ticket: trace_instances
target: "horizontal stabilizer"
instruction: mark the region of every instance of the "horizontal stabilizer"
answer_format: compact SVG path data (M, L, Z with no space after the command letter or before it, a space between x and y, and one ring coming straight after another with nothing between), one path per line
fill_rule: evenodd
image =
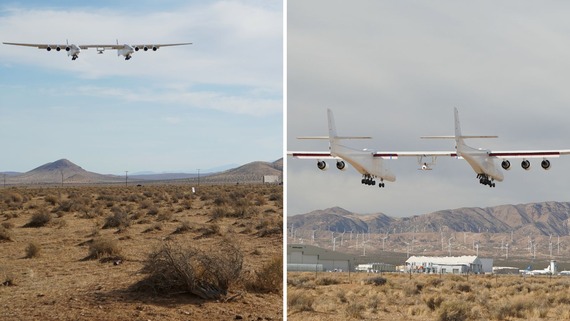
M333 139L347 140L352 139L372 139L372 137L362 136L334 136ZM331 138L328 136L304 136L302 137L297 137L297 139L310 139L317 140L321 139L327 140Z
M482 135L462 135L458 137L454 136L423 136L419 138L424 139L454 139L458 138L463 139L484 138L498 138L498 136Z

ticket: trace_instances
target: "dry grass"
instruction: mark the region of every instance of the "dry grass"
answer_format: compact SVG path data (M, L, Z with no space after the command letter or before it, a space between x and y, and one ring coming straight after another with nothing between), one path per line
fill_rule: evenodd
M385 274L381 277L371 277L367 274L351 274L349 279L348 273L330 273L288 272L288 320L343 320L352 319L375 320L433 320L450 321L475 320L570 320L570 313L566 313L570 298L570 278L562 277L478 276L455 276L421 275ZM373 283L372 279L385 280Z
M0 190L0 291L0 320L19 320L34 319L49 320L166 319L171 320L254 319L277 320L282 317L281 262L274 259L282 256L282 232L277 230L260 238L261 230L282 225L282 205L274 195L282 195L282 186L242 185L197 186L195 195L189 185L158 185L138 187L105 186L10 188ZM204 257L198 262L189 260L197 280L213 280L219 287L219 300L203 299L186 288L166 296L156 291L132 292L131 288L152 274L143 273L149 258L166 243L178 244L182 253L199 253ZM228 262L227 247L234 247L242 256L242 264L223 264L215 269L203 262ZM224 199L228 213L211 220L216 198ZM36 244L39 251L32 249L31 244ZM158 282L156 287L169 286ZM34 258L24 260L24 256Z

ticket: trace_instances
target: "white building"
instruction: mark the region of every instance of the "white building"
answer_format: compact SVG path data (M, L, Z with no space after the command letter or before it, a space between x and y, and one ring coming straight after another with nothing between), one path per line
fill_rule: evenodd
M391 264L381 263L368 263L366 264L360 264L356 266L355 271L360 272L374 273L389 272L393 272L397 271L395 266Z
M478 274L483 273L483 268L481 260L476 256L443 257L410 256L406 262L406 272L418 273L457 274L473 273Z

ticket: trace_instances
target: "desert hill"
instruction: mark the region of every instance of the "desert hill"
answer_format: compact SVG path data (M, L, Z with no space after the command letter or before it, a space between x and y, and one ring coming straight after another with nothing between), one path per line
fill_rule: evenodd
M63 179L64 184L90 184L113 183L122 183L126 180L124 176L106 175L96 173L88 171L66 159L60 159L60 160L42 165L25 173L11 173L6 175L6 184L11 185L57 184L61 184ZM274 175L282 178L283 162L283 158L274 162L254 162L232 169L218 173L208 174L203 174L200 180L207 183L239 183L263 182L263 175ZM144 175L140 175L129 177L129 182L140 181L160 180L164 182L183 179L185 183L188 179L197 180L197 174L175 173L168 174L150 175L147 180Z
M60 160L42 165L25 173L12 176L7 179L7 184L50 184L61 183L63 178L64 183L73 184L104 183L111 183L124 181L124 178L118 176L97 174L97 173L87 171L67 159L60 159Z
M206 182L216 182L237 183L258 182L262 182L265 175L270 175L282 177L283 173L283 160L282 158L274 162L264 162L258 161L249 163L239 167L218 173L209 175L201 179Z
M452 232L497 233L514 233L548 235L569 235L570 202L544 202L515 205L506 205L484 208L462 208L435 212L411 217L393 218L381 213L373 214L358 214L336 207L288 217L288 225L298 229L313 230L348 231L374 233L385 233L389 231L400 233L413 232L438 232L444 230Z

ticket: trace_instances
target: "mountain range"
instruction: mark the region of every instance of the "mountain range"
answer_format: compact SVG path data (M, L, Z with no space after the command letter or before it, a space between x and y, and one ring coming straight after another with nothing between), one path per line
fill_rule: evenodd
M396 218L388 216L382 213L370 214L358 214L336 207L288 217L288 226L304 230L326 230L339 232L348 231L371 233L437 232L444 231L448 232L501 233L512 233L531 235L569 235L570 202L544 202L514 205L505 205L483 208L463 208L439 211L410 217Z
M53 184L87 184L120 183L125 182L125 176L109 175L100 174L88 171L66 159L61 159L50 163L47 163L24 173L5 172L4 179L7 185ZM217 183L238 182L248 183L251 182L263 182L263 175L273 175L281 177L283 169L283 158L273 162L253 162L239 167L216 173L206 173L201 175L200 181L205 182ZM129 177L129 182L138 181L173 181L180 180L197 179L198 174L178 173L164 173L166 174L144 175L138 175Z

